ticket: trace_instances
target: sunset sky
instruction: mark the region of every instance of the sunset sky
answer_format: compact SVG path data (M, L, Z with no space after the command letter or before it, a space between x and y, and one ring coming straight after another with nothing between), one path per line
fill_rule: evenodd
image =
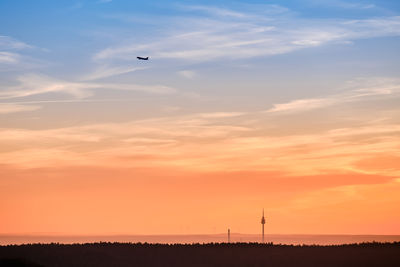
M266 211L266 234L400 234L400 0L339 0L157 1L100 0L30 1L0 0L0 234L190 234L223 233L229 227L233 233L260 233L262 208ZM136 56L150 56L150 61L138 61Z

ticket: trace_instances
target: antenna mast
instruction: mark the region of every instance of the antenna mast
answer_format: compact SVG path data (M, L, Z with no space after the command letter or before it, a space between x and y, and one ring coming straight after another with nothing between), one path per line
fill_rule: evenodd
M263 207L262 220L261 218L262 230L262 243L264 243L264 226L266 221L264 215L264 209Z

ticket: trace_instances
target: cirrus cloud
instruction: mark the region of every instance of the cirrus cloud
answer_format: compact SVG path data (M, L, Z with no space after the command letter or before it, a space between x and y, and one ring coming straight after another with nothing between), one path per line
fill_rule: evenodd
M191 17L183 15L178 19L171 19L166 22L166 29L161 35L151 38L148 42L129 41L129 37L125 39L123 45L117 43L98 52L94 56L95 60L132 60L140 53L150 53L154 58L173 59L195 61L206 61L224 59L242 59L263 56L270 56L288 53L302 49L336 43L345 43L353 40L400 35L400 16L391 16L357 20L331 19L314 19L298 18L294 16L287 10L277 13L264 14L269 10L278 8L267 5L254 10L245 6L239 11L212 6L185 6L184 10L190 15L194 12L204 12Z

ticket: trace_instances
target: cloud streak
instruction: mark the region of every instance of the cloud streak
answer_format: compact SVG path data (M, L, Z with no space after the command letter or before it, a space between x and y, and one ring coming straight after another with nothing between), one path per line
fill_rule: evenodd
M181 70L183 71L179 71L178 74L188 79L192 79L198 74L194 71L190 70Z
M16 53L8 52L1 52L0 50L0 64L3 63L11 64L18 63L20 60L20 55Z
M90 81L107 78L120 75L137 71L142 70L148 69L148 67L142 67L122 66L112 66L104 65L98 67L92 72L86 75L81 78L82 81Z
M40 106L30 105L11 104L0 104L0 114L5 114L16 113L20 112L33 111L37 110L41 108Z
M4 36L0 35L0 49L15 50L19 50L23 49L32 48L32 46L25 43L12 38L8 36Z
M8 36L4 36L0 35L0 68L2 64L3 65L7 66L21 64L23 60L29 61L18 51L34 48L32 46L20 41L14 39Z
M377 7L373 4L367 3L361 3L348 1L336 0L327 0L323 1L313 0L307 0L306 2L310 3L310 4L318 6L333 7L341 8L346 9L360 9L362 10L375 8Z
M25 97L50 93L60 93L72 96L75 98L80 99L86 98L93 95L93 90L102 88L112 90L136 91L154 94L170 94L178 91L174 88L162 85L147 85L108 83L78 82L72 82L55 79L47 76L33 74L21 75L17 80L19 84L12 86L3 86L4 90L0 91L0 99L9 99ZM104 73L96 75L96 77L104 76Z
M280 112L289 113L307 111L316 109L329 107L338 104L367 100L373 97L381 97L397 95L400 91L400 82L398 79L380 78L371 78L367 79L357 79L349 82L345 88L346 92L344 93L332 95L326 97L301 99L293 100L286 103L276 104L266 112L273 113Z
M187 115L164 117L119 123L90 124L82 126L43 130L11 129L0 129L0 143L15 148L11 150L0 151L0 163L25 167L36 167L57 165L98 165L122 168L140 167L145 168L171 167L193 171L219 171L223 170L240 171L277 171L284 172L288 175L310 175L323 174L333 169L337 173L355 172L393 176L400 175L397 169L368 168L358 164L361 160L388 155L400 157L398 150L400 128L397 124L376 122L360 126L338 127L328 130L306 134L296 134L277 136L269 134L269 130L257 125L244 126L247 119L246 114L235 112L217 112L208 114L200 113Z
M130 60L140 53L149 53L155 58L188 60L193 61L205 61L223 59L242 59L263 56L269 56L289 53L297 50L334 43L342 43L348 41L360 39L400 35L400 17L397 16L358 20L322 20L298 18L288 15L289 11L267 16L260 11L250 10L238 12L233 10L210 6L185 6L185 10L189 13L197 11L205 12L206 15L189 18L184 16L180 18L178 24L173 20L169 20L169 29L162 36L145 43L136 43L112 46L100 51L93 56L95 60Z

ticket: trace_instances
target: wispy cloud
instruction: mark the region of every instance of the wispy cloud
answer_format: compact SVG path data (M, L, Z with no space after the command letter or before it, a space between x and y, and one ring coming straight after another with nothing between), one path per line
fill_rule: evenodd
M25 43L17 40L8 36L4 36L0 35L0 49L4 49L17 50L23 49L32 48L32 46Z
M147 67L142 67L122 66L113 66L103 65L98 67L93 71L91 73L87 74L81 78L81 80L86 81L96 80L110 77L128 73L147 69Z
M214 112L210 113L201 113L197 115L202 118L224 118L235 117L240 116L245 114L247 113L239 112Z
M103 84L98 84L97 87L99 88L103 88L116 90L135 91L157 94L172 94L177 92L177 89L174 88L169 86L163 85L147 85L127 84L117 84L105 83Z
M192 79L193 78L197 75L195 71L189 70L181 70L183 71L179 71L178 74L188 79Z
M248 18L257 18L255 17L261 18L261 15L270 15L285 14L290 13L289 9L283 6L274 4L242 4L237 6L238 10L229 9L225 7L214 6L210 5L206 6L207 5L178 5L178 8L185 11L199 11L204 13L213 17L229 17L241 19Z
M175 59L198 61L203 61L221 59L236 59L275 55L287 53L301 49L335 43L340 43L358 39L400 35L400 17L386 17L358 20L307 19L288 16L285 12L266 16L259 10L246 9L239 11L210 6L184 6L187 12L201 11L207 14L203 16L181 17L178 23L171 19L166 26L169 30L145 43L130 43L126 40L124 45L115 45L102 50L94 55L95 60L115 59L122 60L130 60L140 53L150 53L154 58Z
M16 53L8 52L4 52L0 51L0 63L16 63L20 61L20 55Z
M365 3L352 1L334 0L326 0L322 1L314 0L306 0L306 2L312 4L312 5L330 7L334 7L346 9L369 9L377 7L374 4L370 3Z
M398 79L379 78L354 79L343 86L344 93L324 97L296 100L275 106L267 112L222 111L216 112L205 112L189 114L175 113L161 117L117 123L103 123L54 129L39 130L17 129L0 129L0 144L13 144L14 151L0 151L0 162L26 168L57 165L62 166L98 165L100 163L105 166L122 168L129 166L160 168L172 166L177 169L220 171L225 169L240 171L272 171L283 170L288 175L311 175L324 173L328 170L333 170L337 173L353 172L386 175L391 177L399 173L396 169L368 168L357 162L386 155L400 156L396 149L400 142L398 136L400 128L391 121L378 120L368 123L346 126L338 126L318 132L313 131L308 134L293 133L279 136L270 132L261 121L267 117L269 122L273 122L279 112L296 112L380 97L392 97L400 91ZM3 114L33 110L43 101L26 101L18 103L10 103L8 107L3 107ZM104 101L78 98L70 101ZM259 123L248 123L253 119Z
M394 176L399 174L398 170L384 170L376 168L365 168L356 164L361 160L385 155L400 156L397 148L400 144L398 136L400 129L399 125L387 123L373 123L332 129L316 133L275 136L258 126L244 127L242 114L237 112L218 112L206 114L201 113L157 118L118 123L106 123L54 129L40 130L14 129L0 129L0 144L12 144L16 148L12 151L0 151L0 162L25 167L51 166L55 164L63 166L78 165L98 165L123 168L135 166L152 168L172 166L177 169L204 170L210 171L219 170L283 171L290 175L301 175L322 174L329 170L333 170L338 173L358 172ZM227 118L235 119L227 123Z
M180 6L182 10L191 11L201 11L217 16L225 16L229 17L242 18L246 17L246 14L244 13L239 12L227 9L217 7L213 6L207 6L195 5L189 6L191 5L188 5L184 6Z
M34 104L63 103L92 103L113 102L131 102L135 100L136 99L118 98L114 98L116 99L110 98L106 98L108 99L68 99L48 100L41 100L27 101L7 102L0 103L1 104L13 104L17 105Z
M356 79L347 83L344 89L345 93L331 95L324 97L301 99L292 100L286 103L276 104L266 112L283 112L288 113L305 111L328 107L333 105L370 99L370 97L383 96L392 96L400 92L400 81L396 79L382 78L366 78L362 79Z
M92 84L76 83L63 81L51 78L46 76L33 74L28 75L23 75L18 78L19 85L6 88L8 89L0 91L0 99L7 99L21 97L25 97L33 95L37 95L47 93L62 93L71 95L78 98L84 98L92 95L88 89L96 88L96 86Z
M34 74L29 74L27 75L23 75L18 78L18 85L12 86L3 86L4 90L0 91L0 99L9 99L49 93L60 93L69 95L79 99L86 98L93 95L93 89L101 88L113 90L138 91L156 94L168 94L175 93L177 90L171 87L163 85L141 85L133 84L111 83L74 82L59 80L46 76Z
M285 103L280 104L276 104L267 112L293 112L310 110L314 109L328 106L333 104L337 102L336 99L324 98L314 98L312 99L303 99L295 100Z
M29 49L29 48L33 48L32 46L25 43L12 38L8 36L4 36L0 35L0 67L2 64L7 66L11 65L15 65L20 63L23 61L24 57L20 54L20 50Z
M40 106L30 105L11 104L7 104L1 103L0 106L0 114L5 114L16 113L20 112L33 111L37 110L41 108Z

